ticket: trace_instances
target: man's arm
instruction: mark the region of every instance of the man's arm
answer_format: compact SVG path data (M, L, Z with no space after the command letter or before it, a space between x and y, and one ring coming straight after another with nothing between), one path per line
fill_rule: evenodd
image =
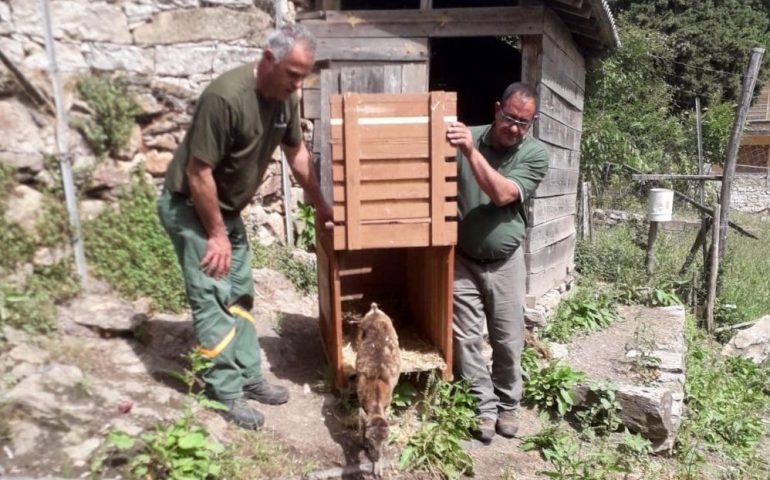
M500 174L495 169L491 167L486 159L475 147L470 129L460 122L454 122L447 131L447 138L450 144L458 148L468 160L475 178L484 193L488 195L495 205L501 207L521 199L521 193L516 183Z
M323 225L327 228L331 228L330 222L333 222L333 211L324 199L310 159L310 155L304 143L300 142L298 146L281 145L286 155L288 163L297 181L309 196L315 208L319 223L318 226Z
M219 206L216 186L213 176L212 167L192 156L187 165L186 171L192 199L195 210L208 236L206 251L201 261L201 266L208 275L216 278L220 278L229 272L231 261L231 246Z

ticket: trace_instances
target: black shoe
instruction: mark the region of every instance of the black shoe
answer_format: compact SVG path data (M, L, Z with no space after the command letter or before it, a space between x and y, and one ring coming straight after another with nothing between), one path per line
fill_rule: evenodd
M243 398L226 400L217 400L228 409L224 411L220 413L228 420L245 429L257 430L265 423L265 418L263 414L249 405L247 401Z
M282 404L287 402L289 397L289 392L285 387L277 385L272 385L264 380L254 384L244 386L243 391L246 398L252 399L265 404L274 405Z
M484 417L478 417L478 426L471 432L474 438L475 438L484 444L489 444L492 440L495 435L495 429L496 421L494 418Z
M519 428L519 421L515 411L500 411L495 427L496 432L500 435L507 438L514 438Z

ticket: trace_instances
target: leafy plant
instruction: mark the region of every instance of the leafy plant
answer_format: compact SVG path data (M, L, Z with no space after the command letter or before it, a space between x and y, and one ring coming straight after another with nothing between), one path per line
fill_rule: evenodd
M457 479L464 475L473 475L473 460L469 453L461 447L460 441L470 439L470 431L478 425L475 417L476 399L469 391L467 383L463 381L454 383L444 382L433 377L427 386L425 395L419 406L421 413L420 429L408 441L400 457L399 468L403 469L410 468L428 471L442 478Z
M116 154L127 142L134 124L134 119L141 111L129 90L127 80L122 77L111 79L101 76L87 76L80 79L77 85L77 90L80 96L88 105L93 112L93 118L86 121L74 122L75 127L82 133L95 153L102 158L107 154Z
M301 259L295 256L293 248L277 244L273 244L269 246L265 246L256 241L251 242L252 262L253 268L270 268L279 271L285 275L298 290L305 294L311 294L315 292L317 288L317 274L315 264Z
M312 205L306 204L299 202L298 205L296 220L300 228L297 228L297 233L295 243L297 247L310 252L315 251L316 242L315 231L315 210Z
M221 467L220 460L225 448L217 442L211 439L205 428L196 422L192 409L192 404L197 403L204 407L218 409L226 409L221 403L210 400L202 393L196 393L197 374L211 366L211 362L203 357L196 350L188 355L190 368L181 373L176 372L175 376L186 384L188 401L182 411L182 416L174 422L160 424L155 427L154 431L143 434L138 440L124 432L114 431L108 435L107 445L121 451L126 451L138 447L130 465L130 471L135 478L161 479L198 479L205 480L221 478ZM100 456L92 467L92 473L100 472L105 456Z
M561 302L554 317L547 325L543 333L544 338L562 342L567 340L575 333L584 333L596 331L607 326L617 318L612 297L604 292L596 293L585 290Z
M555 409L561 417L573 408L574 402L572 388L575 383L585 377L585 373L573 371L569 366L563 365L557 361L552 361L545 367L525 377L523 397L525 402L549 410Z
M412 383L405 381L403 382L399 382L394 389L392 397L391 406L397 409L403 410L413 405L418 394L418 391Z
M738 473L734 478L749 479L766 479L767 458L761 453L760 440L766 433L762 423L770 397L767 371L741 359L727 359L720 355L719 351L694 324L693 318L688 318L685 331L688 343L686 363L685 403L688 411L678 434L675 452L681 463L684 478L702 478L711 476L705 459L710 452L717 452L725 465Z
M654 355L654 352L657 348L654 332L648 323L640 322L635 329L632 338L628 341L624 347L632 369L640 378L643 383L647 384L657 379L659 375L658 369L661 362L660 358Z
M622 420L620 417L621 406L616 397L616 390L612 387L608 385L594 385L590 388L593 401L584 409L576 413L576 417L579 421L584 432L589 432L589 436L597 435L602 436L617 431L622 424Z
M179 266L171 243L161 225L156 210L156 195L154 187L144 179L144 172L140 170L133 176L130 190L126 191L121 198L119 212L107 208L95 220L84 224L85 249L92 268L122 294L130 298L136 298L141 295L151 298L156 308L166 311L178 312L183 310L187 304L184 292L184 284Z

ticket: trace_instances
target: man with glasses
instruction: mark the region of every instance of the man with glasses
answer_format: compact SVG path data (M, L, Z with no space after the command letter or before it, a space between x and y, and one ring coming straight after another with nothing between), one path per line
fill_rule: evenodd
M508 86L495 106L495 120L492 124L472 127L456 122L448 128L447 139L458 151L458 243L455 261L453 325L454 369L456 374L470 382L471 391L478 399L477 412L480 427L472 433L483 443L490 443L496 433L508 438L514 437L518 429L517 411L522 393L521 353L524 343L524 304L526 271L522 249L527 223L526 203L548 170L548 154L543 144L527 134L537 114L536 93L529 85L518 82ZM492 368L489 372L482 350L485 321L492 350Z

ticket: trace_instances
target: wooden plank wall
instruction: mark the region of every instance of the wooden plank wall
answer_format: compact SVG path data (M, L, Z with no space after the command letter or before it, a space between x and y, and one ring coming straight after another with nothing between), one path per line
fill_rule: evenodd
M574 252L576 240L575 220L585 82L585 65L583 55L578 51L572 38L558 17L551 12L546 12L544 20L544 36L528 37L524 45L524 64L527 71L522 73L524 79L539 78L539 119L535 126L534 135L545 143L550 153L550 170L529 203L529 226L525 251L525 259L527 267L527 295L535 298L561 283L574 266Z

